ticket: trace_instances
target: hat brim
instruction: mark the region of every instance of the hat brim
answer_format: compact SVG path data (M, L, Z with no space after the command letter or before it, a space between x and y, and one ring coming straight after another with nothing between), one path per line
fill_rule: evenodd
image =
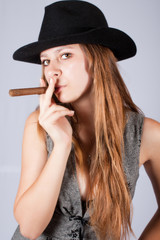
M13 55L13 59L16 60L32 63L40 64L40 53L45 50L50 48L59 46L64 45L79 43L92 44L97 44L105 46L109 48L114 54L118 61L126 59L134 56L135 55L137 50L134 41L125 33L124 32L114 28L99 28L97 29L91 30L81 33L64 36L57 38L46 40L34 42L30 44L24 46L15 51Z

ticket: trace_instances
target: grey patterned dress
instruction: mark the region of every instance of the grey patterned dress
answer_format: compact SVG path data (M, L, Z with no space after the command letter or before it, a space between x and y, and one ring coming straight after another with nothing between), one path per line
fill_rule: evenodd
M94 232L93 228L88 224L89 216L88 211L83 209L83 205L80 194L77 178L76 168L75 161L74 148L73 145L67 164L58 200L55 211L52 218L50 222L45 230L37 240L95 240L97 239ZM139 175L139 156L141 140L142 128L143 128L144 116L140 113L130 112L128 115L128 120L125 128L124 135L125 153L125 157L123 160L123 166L127 179L132 198L133 198L135 190L136 183ZM18 226L11 240L28 240L22 236L19 230L19 226ZM48 135L47 140L47 144L48 154L50 154L53 148L53 144L51 140Z

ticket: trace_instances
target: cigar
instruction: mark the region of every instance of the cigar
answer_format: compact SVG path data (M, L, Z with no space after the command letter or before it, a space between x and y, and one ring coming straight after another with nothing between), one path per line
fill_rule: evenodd
M9 91L9 95L13 97L16 96L32 95L38 94L36 95L44 94L46 91L47 87L37 87L35 88L28 88L14 89L10 89Z

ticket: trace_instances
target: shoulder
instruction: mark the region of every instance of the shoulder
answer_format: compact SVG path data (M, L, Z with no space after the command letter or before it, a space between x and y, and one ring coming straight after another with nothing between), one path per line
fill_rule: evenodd
M46 140L46 134L44 130L39 124L38 117L39 119L39 110L37 109L28 116L25 123L24 131L24 135L23 140L24 142L28 141L29 142L33 142L34 144L34 145L39 142L39 144L44 144Z
M160 185L160 138L160 123L157 121L150 118L145 118L144 120L144 124L142 138L141 158L142 164L144 164L144 167L150 179L154 190L158 205L160 208L160 191L159 193Z
M144 120L144 128L143 126L144 137L149 137L153 138L152 140L156 138L157 140L160 136L160 123L157 121L151 118L149 118L145 117Z
M146 117L144 117L143 130L142 129L141 146L141 164L143 164L149 160L154 161L158 161L155 159L158 159L160 155L160 123L157 121L153 119Z
M26 125L34 123L37 123L38 121L39 114L39 110L38 109L34 111L27 117L26 121Z

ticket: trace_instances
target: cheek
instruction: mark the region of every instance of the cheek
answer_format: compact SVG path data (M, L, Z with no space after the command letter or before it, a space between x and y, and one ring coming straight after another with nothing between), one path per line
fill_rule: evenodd
M42 77L43 75L44 80L46 80L46 81L49 85L49 81L48 72L46 68L44 68L42 72Z
M69 69L68 70L69 78L74 86L76 86L80 88L83 88L89 84L90 77L86 69L84 62L78 62L77 60L77 64L74 64L70 65Z
M75 67L72 73L68 70L68 75L66 71L66 74L64 78L66 78L68 83L67 86L67 88L58 95L59 100L62 102L66 103L73 102L77 100L81 97L86 93L89 93L92 85L92 80L89 76L87 72L83 69L83 73L81 68L77 68L76 70Z

